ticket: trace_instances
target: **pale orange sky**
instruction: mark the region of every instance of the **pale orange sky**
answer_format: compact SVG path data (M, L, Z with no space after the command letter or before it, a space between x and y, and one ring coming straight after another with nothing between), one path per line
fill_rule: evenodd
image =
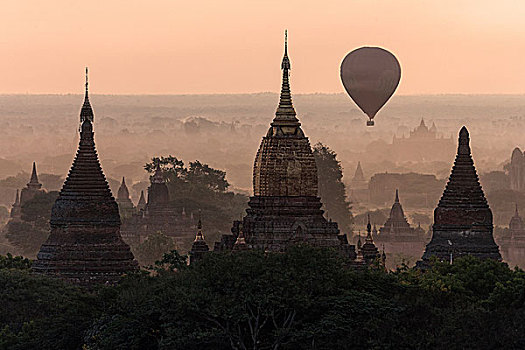
M339 65L347 52L364 45L381 46L393 52L402 65L402 80L397 93L404 94L450 93L525 93L525 1L398 0L322 1L298 0L287 1L213 0L128 0L84 1L62 0L1 0L0 5L0 93L82 93L84 65L90 66L91 88L92 93L129 94L238 93L247 92L278 91L284 29L289 29L290 53L292 65L292 91L296 93L326 92L331 93L344 91L339 78Z

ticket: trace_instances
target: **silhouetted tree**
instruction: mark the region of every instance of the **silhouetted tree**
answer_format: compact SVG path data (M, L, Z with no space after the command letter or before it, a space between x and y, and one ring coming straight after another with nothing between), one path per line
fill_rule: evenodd
M351 210L351 203L347 200L345 184L342 181L343 174L340 162L337 158L337 154L327 146L321 143L317 143L314 147L313 153L315 158L318 172L319 195L320 195L327 217L331 218L337 222L342 232L351 234L352 230L353 218Z

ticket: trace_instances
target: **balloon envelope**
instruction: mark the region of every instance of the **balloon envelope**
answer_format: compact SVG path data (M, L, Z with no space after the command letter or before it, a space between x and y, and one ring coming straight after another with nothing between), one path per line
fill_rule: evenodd
M342 82L347 92L352 99L368 117L372 120L378 112L394 93L399 83L401 76L401 69L398 61L394 55L388 51L377 47L363 47L350 52L343 60L340 71ZM373 125L372 121L369 125Z

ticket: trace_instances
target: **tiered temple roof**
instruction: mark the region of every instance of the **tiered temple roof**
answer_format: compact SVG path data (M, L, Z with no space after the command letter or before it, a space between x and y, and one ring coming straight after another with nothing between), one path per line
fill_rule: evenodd
M122 274L137 269L137 264L127 244L122 241L119 231L120 221L117 203L112 195L100 165L94 143L92 119L82 117L93 113L86 114L85 106L89 104L86 94L81 116L82 120L78 150L67 178L52 209L50 222L51 232L47 240L42 246L33 265L33 270L38 273L53 275L74 282L86 285L97 283L115 283Z
M436 256L440 259L449 259L451 253L453 256L470 255L482 258L501 260L501 256L493 237L493 230L492 213L482 190L471 155L469 134L465 126L461 128L459 135L457 154L448 183L434 213L433 236L423 256L423 260L428 260L432 256Z

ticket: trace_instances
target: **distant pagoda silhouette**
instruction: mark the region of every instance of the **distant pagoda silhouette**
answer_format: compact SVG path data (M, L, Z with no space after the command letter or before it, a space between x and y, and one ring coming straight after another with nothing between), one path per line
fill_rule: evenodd
M502 260L498 247L493 238L493 217L479 181L471 155L469 140L469 134L465 126L460 130L457 154L448 183L434 213L433 235L422 257L423 261L428 261L433 255L442 260L449 260L451 256L456 257L466 255L470 255L480 258Z
M279 103L273 120L267 133L263 138L254 161L253 178L254 195L250 198L246 216L241 221L235 221L232 230L233 235L223 235L221 242L216 243L215 250L254 249L269 251L284 251L288 246L299 243L306 243L316 246L337 248L355 259L355 247L349 245L345 235L339 234L337 223L326 220L321 209L321 202L318 196L318 183L317 168L310 144L302 129L293 106L289 82L290 62L287 51L287 40L285 40L284 56L281 63L282 75L282 84Z
M32 267L35 272L54 276L77 283L85 285L100 283L116 283L123 273L136 270L138 266L129 247L121 238L119 230L121 223L117 204L111 192L99 162L93 138L93 114L88 97L87 68L86 70L86 93L81 115L80 141L76 156L62 189L52 208L50 224L51 228L50 236L42 246Z
M136 211L136 209L131 200L129 195L129 191L125 181L125 177L123 176L122 181L117 193L117 202L119 209L120 216L122 219L131 217Z

